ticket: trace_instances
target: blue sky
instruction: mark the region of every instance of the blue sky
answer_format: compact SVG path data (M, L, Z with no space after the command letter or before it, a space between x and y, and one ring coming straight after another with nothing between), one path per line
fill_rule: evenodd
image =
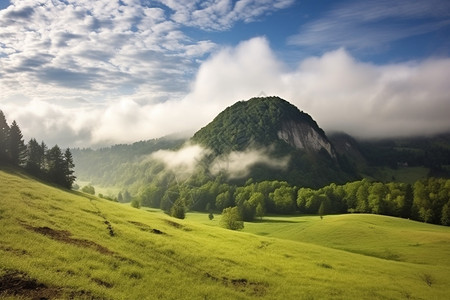
M14 119L19 123L26 139L33 137L65 146L96 146L150 139L177 132L192 133L208 123L222 110L237 101L264 94L280 96L307 112L327 131L342 131L361 137L401 136L419 134L431 134L450 130L450 84L450 2L446 0L409 1L405 0L353 1L237 0L184 1L166 0L100 0L96 1L82 0L22 0L8 1L0 1L0 106L10 122Z

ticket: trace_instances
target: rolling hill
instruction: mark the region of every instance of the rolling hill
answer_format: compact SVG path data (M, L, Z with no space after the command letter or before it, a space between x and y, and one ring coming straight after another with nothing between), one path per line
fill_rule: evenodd
M212 221L198 221L199 215L183 220L173 219L158 211L145 211L80 193L63 190L45 184L15 169L0 166L0 298L11 299L264 299L445 299L450 291L450 265L448 258L450 247L450 228L379 216L358 215L326 216L322 221L318 217L270 218L266 222L246 224L246 230L265 235L225 230L216 226L219 216ZM391 250L393 255L382 257L365 252L374 245ZM290 228L281 229L284 224Z

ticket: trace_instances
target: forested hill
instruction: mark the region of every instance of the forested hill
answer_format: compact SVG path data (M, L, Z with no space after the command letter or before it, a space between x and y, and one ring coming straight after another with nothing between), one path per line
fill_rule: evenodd
M341 161L324 132L309 114L300 111L297 107L278 97L259 97L244 101L238 102L224 110L209 124L195 133L191 140L209 149L213 149L215 159L223 159L223 165L233 163L233 156L243 152L254 151L264 152L267 157L266 162L271 161L276 163L260 163L252 165L247 176L257 181L268 180L282 180L294 185L314 187L318 187L333 182L342 183L357 178L352 168L346 168L341 165ZM283 160L287 162L283 168L273 166ZM229 170L225 169L225 174Z
M226 153L232 151L242 151L249 147L258 147L271 145L286 142L290 143L294 146L310 149L309 141L304 141L304 137L293 131L298 128L289 131L288 124L302 126L301 130L306 131L305 134L314 133L321 142L325 144L329 143L324 132L312 118L311 116L301 111L296 107L288 102L278 97L265 97L263 98L253 98L247 101L240 101L229 107L222 112L209 124L194 134L192 140L214 150L218 154Z

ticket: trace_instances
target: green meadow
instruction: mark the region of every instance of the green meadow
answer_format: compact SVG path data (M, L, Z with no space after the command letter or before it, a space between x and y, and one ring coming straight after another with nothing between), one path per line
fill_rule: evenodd
M326 216L322 219L316 216L273 216L254 223L246 223L243 231L231 231L218 227L220 215L209 221L207 214L188 213L185 220L174 219L157 210L137 209L78 192L65 191L38 181L17 170L0 167L0 298L5 299L447 299L450 292L450 228L383 216L356 214Z

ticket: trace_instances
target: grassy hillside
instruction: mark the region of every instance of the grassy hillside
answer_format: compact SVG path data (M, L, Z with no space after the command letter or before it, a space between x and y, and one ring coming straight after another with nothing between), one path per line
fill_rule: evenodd
M270 222L246 224L246 230L265 235L257 235L247 232L235 232L203 224L193 215L186 220L173 219L157 211L136 210L130 207L78 193L63 191L39 182L21 173L0 168L0 298L16 298L137 299L391 299L445 299L450 291L450 229L407 221L375 216L326 216L323 221L316 217L274 219ZM397 260L361 253L369 249L390 246ZM216 224L218 220L208 223L205 215L205 224Z

